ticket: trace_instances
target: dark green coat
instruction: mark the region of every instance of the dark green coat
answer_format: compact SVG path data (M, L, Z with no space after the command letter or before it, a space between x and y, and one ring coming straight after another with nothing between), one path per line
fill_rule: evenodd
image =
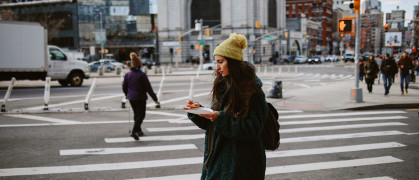
M198 115L188 113L188 117L201 129L206 130L205 143L204 160L201 179L204 180L223 179L230 180L255 180L264 179L266 166L266 159L265 150L260 137L264 124L267 118L268 108L263 91L260 88L260 93L253 95L249 102L248 115L246 119L235 118L231 113L220 111L218 116L214 123L209 120ZM209 136L210 126L216 134L212 153L205 168L205 163L209 154ZM258 82L262 87L262 84L258 78Z

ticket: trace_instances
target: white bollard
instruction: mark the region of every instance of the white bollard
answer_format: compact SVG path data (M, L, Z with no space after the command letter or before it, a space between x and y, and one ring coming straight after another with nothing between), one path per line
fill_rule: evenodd
M96 80L97 80L95 77L91 85L88 93L85 99L85 103L84 106L85 110L89 110L88 104L89 104L91 97L94 91L96 84Z
M295 66L295 73L297 73L297 66Z
M161 80L159 88L157 95L158 102L159 100L161 103L162 93L164 92L162 92L165 79L165 77L162 77Z
M11 80L11 81L8 87L8 89L3 100L3 102L1 108L1 112L5 112L6 111L5 108L6 103L8 100L11 94L11 92L13 88L14 84L16 80L13 76Z
M288 73L290 73L290 65L288 65Z
M282 66L278 66L278 74L281 74L282 72Z
M45 82L44 100L44 109L43 109L44 111L49 110L48 105L50 97L50 89L51 77L46 77Z
M274 66L271 66L271 73L274 73Z
M201 65L200 63L197 70L196 79L199 79L200 72L202 67L202 63Z
M144 67L142 68L144 73L147 74L148 72L148 68L146 67Z
M267 65L265 65L264 70L264 76L268 75L267 74Z
M122 82L124 79L124 74L123 71L120 75L120 78Z
M259 65L258 68L258 73L260 73L261 69L261 65Z
M165 78L165 72L166 68L164 68L166 67L162 68L162 78Z
M189 94L188 100L193 102L194 90L194 80L196 80L192 77L191 76L191 81L190 85Z

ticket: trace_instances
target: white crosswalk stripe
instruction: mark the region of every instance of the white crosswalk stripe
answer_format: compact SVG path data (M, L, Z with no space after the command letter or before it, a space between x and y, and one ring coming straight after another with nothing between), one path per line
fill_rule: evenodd
M415 134L408 132L404 132L403 128L409 124L404 111L370 111L331 113L308 113L298 110L279 110L280 117L279 121L281 125L281 146L277 151L266 151L267 161L272 162L266 168L266 175L276 177L277 175L320 170L341 169L349 173L355 171L350 167L362 167L378 165L383 166L387 164L403 163L404 159L397 157L393 157L393 153L387 153L392 149L401 149L408 146L395 140L391 137ZM204 156L191 155L186 152L198 151L201 153L202 144L197 145L191 142L203 142L205 137L204 131L195 126L184 114L155 111L149 114L159 114L166 119L148 119L144 121L146 136L141 136L138 145L133 147L126 144L136 142L132 137L108 137L104 138L106 145L101 147L88 147L81 149L64 149L59 151L60 156L81 157L87 155L99 156L105 159L109 156L115 157L119 155L135 153L139 155L145 153L164 152L163 156L158 159L136 160L125 162L92 162L88 164L77 164L30 167L14 167L0 169L0 177L27 176L95 172L122 170L139 169L146 171L153 169L193 165L197 171L180 172L173 174L155 174L151 177L145 177L141 175L134 179L152 180L165 179L171 180L182 179L200 179L200 171ZM348 155L349 159L334 159L332 155L327 159L305 162L304 158L300 163L281 165L280 158L308 156L313 157L329 154L342 154ZM84 124L83 122L73 121L67 121L62 119L44 118L40 116L25 116L19 118L32 118L68 126ZM359 180L388 180L393 178L377 172ZM380 153L361 153L365 156L349 156L349 154L363 152L375 152L380 149ZM114 121L110 123L103 121L97 121L104 125L121 123L119 121ZM318 143L327 144L326 146L314 146ZM336 78L343 78L345 75L335 75ZM177 157L171 157L172 152L176 152ZM92 121L87 124L96 125Z

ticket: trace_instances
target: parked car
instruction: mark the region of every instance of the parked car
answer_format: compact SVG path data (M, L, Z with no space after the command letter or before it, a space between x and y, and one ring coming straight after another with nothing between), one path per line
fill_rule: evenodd
M124 64L113 59L102 59L98 61L102 63L108 62L115 66L115 68L118 67L125 68Z
M332 61L336 62L338 58L336 55L327 55L325 58L327 63L328 62L332 62Z
M144 68L145 66L149 69L151 69L153 65L154 67L155 63L151 58L146 58L142 57L141 60Z
M311 64L316 63L317 64L321 64L321 57L317 55L313 56L312 57L308 59L308 63Z
M95 61L90 63L89 62L89 67L91 72L97 72L99 67L100 66L104 66L106 68L106 72L111 72L115 70L115 66L109 62L105 62L101 63L100 61Z
M354 62L355 56L353 53L346 53L343 58L343 59L345 62L349 61Z
M208 70L215 70L216 68L216 64L217 66L216 62L211 62L209 63L205 63L201 66L203 66L203 69Z
M294 64L303 64L307 62L307 57L305 56L300 55L300 56L295 57L294 62Z

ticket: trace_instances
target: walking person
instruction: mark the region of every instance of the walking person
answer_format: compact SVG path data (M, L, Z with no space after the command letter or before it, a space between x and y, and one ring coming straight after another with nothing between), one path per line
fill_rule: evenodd
M192 120L197 126L205 131L205 148L201 179L221 179L260 180L265 178L266 158L264 146L261 139L261 135L268 113L268 108L260 79L256 76L254 66L247 62L243 61L243 50L247 44L245 36L232 33L229 38L216 47L213 54L217 63L217 67L214 73L215 78L212 90L211 107L214 111L210 113L197 115L188 112L188 118ZM193 107L192 102L188 101L186 107Z
M365 81L367 85L368 92L371 93L372 93L373 87L374 82L377 77L377 72L378 74L379 68L377 63L375 60L373 55L370 55L367 62L365 63L364 67L365 77Z
M359 80L362 81L363 81L365 72L364 71L364 60L367 58L362 58L361 60L360 58L359 65Z
M384 87L385 91L384 95L388 95L389 93L390 88L393 82L394 73L395 75L397 72L397 66L395 61L393 60L395 59L390 59L389 55L387 54L382 62L380 67L384 83Z
M129 101L134 112L134 123L131 136L136 140L139 140L139 136L143 136L144 134L141 128L141 125L145 117L146 103L147 97L148 99L146 92L150 95L156 104L159 105L159 102L152 88L148 78L146 74L142 70L142 62L135 53L130 53L131 63L131 68L129 72L125 74L124 79L122 85L122 89L126 97Z
M409 58L407 52L403 53L400 59L397 64L398 68L400 68L400 79L401 95L408 94L408 88L410 81L410 70L411 70L413 66L412 62Z

